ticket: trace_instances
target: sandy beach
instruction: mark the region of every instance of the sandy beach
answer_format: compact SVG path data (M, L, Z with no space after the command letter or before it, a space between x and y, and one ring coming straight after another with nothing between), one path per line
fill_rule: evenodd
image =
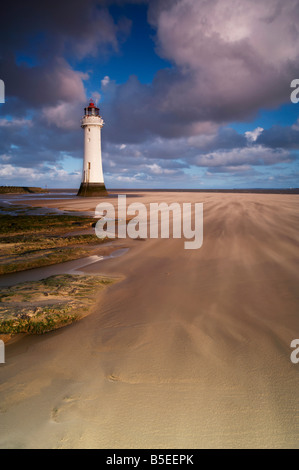
M119 280L98 293L93 312L78 322L54 332L39 336L27 336L6 346L6 364L0 364L0 447L5 448L288 448L299 448L299 365L290 361L290 342L299 336L298 292L299 272L298 233L299 226L298 195L284 194L234 194L182 192L137 192L129 194L128 203L139 201L148 206L150 202L202 202L204 206L204 238L202 247L197 250L185 250L183 239L115 240L115 249L130 248L120 256L108 258L79 268L86 274L101 274ZM91 198L76 198L67 195L63 198L21 198L16 203L74 211L93 211L99 200ZM108 200L117 205L116 192Z

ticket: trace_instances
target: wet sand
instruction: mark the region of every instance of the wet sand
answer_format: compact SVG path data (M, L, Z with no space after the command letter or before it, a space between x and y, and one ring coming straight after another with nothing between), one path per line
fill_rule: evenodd
M28 336L6 347L6 365L0 365L0 446L4 448L205 448L219 447L248 448L274 447L299 447L299 365L290 361L290 342L299 335L298 292L299 269L298 236L298 195L136 192L127 202L204 202L204 242L200 250L185 250L180 239L126 240L127 252L122 256L99 261L84 267L86 274L100 273L109 276L118 276L122 279L100 293L93 313L79 322L55 332L41 336ZM30 204L79 211L92 210L100 200L88 199L38 200L31 198ZM113 196L108 202L118 203Z

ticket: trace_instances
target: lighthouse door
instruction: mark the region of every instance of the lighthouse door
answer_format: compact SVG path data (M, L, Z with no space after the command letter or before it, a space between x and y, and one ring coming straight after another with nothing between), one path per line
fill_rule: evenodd
M91 181L90 180L90 172L91 164L92 163L88 162L88 175L87 179L88 177L87 182Z

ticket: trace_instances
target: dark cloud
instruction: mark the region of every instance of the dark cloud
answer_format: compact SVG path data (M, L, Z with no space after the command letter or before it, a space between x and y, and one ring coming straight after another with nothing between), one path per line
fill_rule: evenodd
M7 3L1 6L1 15L2 25L0 33L0 40L6 47L1 53L2 57L8 55L11 51L15 53L19 52L29 53L38 58L43 59L55 56L63 56L67 54L76 54L80 57L89 54L94 54L98 51L98 47L108 45L115 49L119 48L117 34L128 33L129 22L121 20L119 24L115 23L107 8L103 8L103 2L99 0L65 0L61 2L50 0L45 0L41 3L37 0L16 0L12 4Z
M269 129L263 131L263 133L257 138L257 143L273 148L298 149L299 147L299 125L298 123L291 126L274 126Z
M299 19L299 0L278 0L274 2L245 0L240 3L235 0L215 1L208 2L204 0L181 0L175 1L155 0L149 3L149 20L156 29L156 43L158 53L173 64L172 68L159 71L150 86L141 84L136 77L130 77L127 83L118 86L107 109L110 124L109 139L116 141L139 142L151 135L158 135L168 138L202 134L202 123L212 122L220 125L232 121L247 120L253 117L260 108L272 108L289 101L290 78L299 75L299 51L297 46L299 37L298 23Z
M116 22L111 13L111 6L148 3L148 19L156 33L154 39L157 53L169 63L169 67L158 71L150 84L141 83L137 76L132 75L125 83L117 84L114 77L106 77L99 91L104 98L101 109L105 122L103 145L105 170L112 177L127 178L127 182L145 179L183 178L185 170L207 168L212 173L254 175L252 166L268 166L292 161L295 155L288 151L299 148L299 124L285 128L277 126L255 135L252 142L228 126L229 122L248 120L262 108L272 108L289 101L290 80L299 75L299 0L211 0L103 0L27 1L16 0L1 7L0 41L3 45L0 54L0 76L6 83L6 103L1 105L0 132L0 158L6 175L11 175L13 165L21 167L24 176L30 167L40 169L35 175L53 171L51 165L56 165L61 179L64 174L59 165L65 155L81 158L83 137L78 124L86 99L86 90L92 71L81 66L84 58L96 58L118 52L120 43L129 34L131 23L124 16Z
M34 0L23 1L17 0L13 4L7 3L1 7L1 21L0 40L3 45L0 55L0 75L6 85L7 104L2 108L4 113L13 112L16 105L16 111L25 113L28 109L43 106L54 105L60 102L83 102L85 95L84 79L88 79L88 74L73 68L68 61L79 63L85 56L92 56L112 50L117 51L120 37L128 34L131 22L123 17L116 25L107 8L102 8L101 1L91 0L67 0L63 2L48 0L41 2Z
M0 118L0 155L6 155L9 159L10 163L17 166L28 167L34 167L44 162L54 164L62 160L63 156L68 155L75 157L82 158L83 138L82 133L77 131L66 132L62 129L46 128L38 121L22 120L8 121L8 125L5 125L5 120Z
M3 174L12 175L10 165L21 168L24 176L27 168L40 169L38 174L42 174L41 168L48 168L43 164L59 165L65 155L82 158L83 146L83 135L78 126L86 100L86 92L85 88L89 75L73 64L79 64L82 59L117 51L121 40L129 33L130 21L123 18L116 23L101 1L91 0L67 0L63 2L29 0L25 2L18 0L1 6L1 20L0 39L2 46L0 54L0 77L4 80L6 87L6 103L1 105L0 128L0 156L2 165L7 165Z

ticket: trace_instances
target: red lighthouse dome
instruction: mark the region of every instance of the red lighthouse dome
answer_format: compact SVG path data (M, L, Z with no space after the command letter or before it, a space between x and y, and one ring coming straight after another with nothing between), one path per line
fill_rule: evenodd
M95 105L92 99L91 98L88 107L85 107L84 110L84 115L87 116L99 116L99 108L95 106Z

